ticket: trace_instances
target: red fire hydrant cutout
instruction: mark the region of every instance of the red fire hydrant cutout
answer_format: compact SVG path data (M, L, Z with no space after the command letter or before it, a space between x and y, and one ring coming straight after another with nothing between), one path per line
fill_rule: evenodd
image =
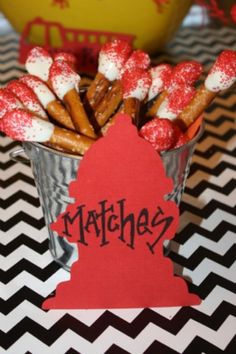
M196 295L188 293L187 285L184 280L173 275L173 265L170 259L163 255L163 241L172 238L175 234L178 224L179 211L175 203L171 201L165 201L163 197L172 190L172 180L166 177L161 159L149 143L140 138L136 129L132 124L129 116L121 114L116 118L116 123L109 131L106 137L98 140L86 154L80 165L76 181L71 182L69 189L70 195L75 198L75 203L70 205L51 227L62 237L66 237L71 242L77 242L79 249L79 260L73 264L71 271L71 280L58 285L55 297L48 298L43 304L44 308L66 309L71 308L125 308L167 306L175 306L197 304L201 301Z

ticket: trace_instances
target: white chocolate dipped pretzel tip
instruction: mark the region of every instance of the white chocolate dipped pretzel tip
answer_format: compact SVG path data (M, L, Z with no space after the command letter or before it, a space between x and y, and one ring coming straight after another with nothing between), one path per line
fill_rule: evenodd
M191 61L184 61L179 63L174 67L173 68L171 76L170 85L179 85L183 84L188 85L190 86L195 84L195 83L199 78L201 74L203 69L201 64L198 62L193 60Z
M98 110L97 114L95 111L95 116L104 111L104 103L103 102L107 100L108 91L110 84L116 83L122 76L122 71L124 67L125 63L129 57L132 50L130 45L126 41L116 40L115 41L104 44L101 49L99 53L98 62L98 71L94 79L88 89L86 95L88 101L93 111Z
M77 71L78 66L78 62L77 58L73 53L65 52L59 52L55 54L54 55L53 57L54 61L62 61L67 63L73 70Z
M21 102L18 99L9 89L5 88L1 88L0 91L1 108L0 111L0 118L2 118L5 114L7 112L13 109L18 108L23 108L23 106Z
M149 55L143 51L139 49L138 49L134 51L133 51L129 58L126 61L120 71L118 79L121 79L123 75L126 71L135 70L133 69L139 68L145 70L147 70L150 65L151 61Z
M54 125L51 123L35 116L31 113L22 109L13 109L5 114L2 120L2 127L4 132L14 140L25 141L44 142L48 142L53 133L54 129Z
M163 101L160 105L160 106L157 112L157 116L160 118L166 118L171 120L175 120L180 113L189 103L194 96L194 95L196 91L194 87L184 84L180 84L180 83L177 85L172 87L168 95Z
M40 78L41 80L46 81L48 80L49 70L53 62L53 60L51 56L46 50L41 47L34 47L29 53L27 58L26 61L25 66L29 74L34 75Z
M48 104L56 99L55 95L53 93L44 82L35 76L33 75L29 75L29 74L21 77L19 80L25 84L31 89L32 89L35 94L44 108L46 109L46 108Z
M22 103L26 109L47 120L48 118L46 113L32 89L30 89L27 85L22 82L18 80L14 80L9 83L8 83L7 87Z
M72 119L77 131L83 134L92 138L96 138L96 135L87 115L82 103L80 97L78 93L79 89L80 76L70 67L70 65L63 61L59 61L53 63L51 67L49 76L53 89L56 94L65 104L67 108L71 115Z
M112 81L116 80L119 76L121 71L124 64L128 58L131 52L131 46L127 42L119 40L115 40L115 41L107 43L103 46L99 54L98 63L98 72L104 75L107 80Z
M206 78L205 82L205 86L209 91L214 92L219 92L229 88L229 87L233 85L236 80L236 51L230 50L225 50L219 55Z
M70 129L74 130L74 126L72 122L69 114L60 101L56 99L56 97L53 93L43 81L36 77L32 75L25 75L19 79L24 83L31 89L32 89L35 94L42 105L51 117L62 125Z
M79 91L79 87L80 77L70 66L67 62L63 61L55 61L51 66L49 74L49 77L54 91L58 97L59 97L62 101L64 97L70 90L75 89L78 93Z
M0 126L2 121L1 120L1 119L5 114L7 111L6 110L4 100L3 102L0 98Z
M167 64L160 64L154 67L153 67L149 70L151 77L152 81L148 94L148 101L149 101L159 94L161 92L165 90L166 90L169 85L172 69L171 65Z
M139 118L139 114L141 102L146 98L151 82L151 78L149 72L140 68L136 68L134 69L125 71L121 81L122 85L123 99L123 106L122 111L127 114L129 114L136 125L140 124L138 120Z
M218 93L222 91L231 87L235 83L236 79L236 52L231 50L224 50L218 57L212 67L204 83L197 89L196 93L193 98L180 114L177 119L186 127L190 126L204 111L214 99Z
M172 68L168 67L157 66L157 72L153 72L154 79L153 80L154 84L153 92L148 91L151 96L158 91L158 85L161 94L157 97L150 108L148 112L148 116L158 116L161 118L167 118L172 120L176 119L177 116L184 108L189 102L192 98L195 92L194 85L199 78L201 74L202 70L202 65L195 61L183 61ZM160 70L158 73L158 69Z
M68 63L76 63L76 59L77 60L75 55L71 53L67 52L59 52L54 54L53 59L56 61L64 61Z
M127 70L124 74L122 78L123 98L125 99L130 97L138 99L139 101L143 101L145 98L148 92L149 88L151 84L151 79L150 74L146 71L142 69L138 68L131 70Z
M49 122L41 119L35 116L31 113L23 110L24 109L15 109L6 113L1 121L1 129L9 136L14 140L23 141L39 142L50 143L54 148L66 150L67 152L76 153L82 155L87 151L94 142L94 140L84 136L75 133L69 130L62 128L60 128Z

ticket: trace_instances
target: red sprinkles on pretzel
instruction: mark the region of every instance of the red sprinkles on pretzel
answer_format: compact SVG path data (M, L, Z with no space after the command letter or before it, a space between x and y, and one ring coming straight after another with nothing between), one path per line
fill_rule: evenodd
M171 80L171 85L181 84L192 85L198 80L202 72L202 65L199 63L195 61L186 61L178 64L173 68Z
M54 61L63 61L67 63L73 69L77 71L78 67L78 61L76 57L73 53L63 52L59 52L54 55Z
M156 117L150 121L143 126L140 130L140 136L151 143L155 150L159 152L162 151L169 150L175 144L176 138L176 134L174 126L172 122L168 119L162 118L164 119L160 119Z
M149 90L148 96L148 100L152 99L161 92L165 90L169 87L172 73L172 69L171 65L167 64L161 64L150 69L149 72L151 76L152 81L151 86Z
M37 114L41 117L47 119L47 116L34 92L28 86L22 82L18 80L14 80L7 85L7 87L23 104L28 110L33 112Z
M236 79L236 52L231 50L225 50L219 55L211 69L205 81L205 86L209 91L216 92L222 91L229 88L229 87L233 85Z
M14 109L11 111L6 113L4 117L3 118L3 128L5 133L13 139L15 140L24 141L26 137L26 134L27 128L32 128L32 114L28 112L21 109Z
M56 98L54 94L43 81L36 77L36 76L27 74L21 77L19 80L25 84L31 89L33 90L37 97L40 102L44 108L47 108L48 103L54 101Z
M145 98L148 92L149 88L151 84L151 79L150 75L147 71L137 68L133 70L131 70L125 71L123 76L122 79L123 97L125 98L132 97L139 99L141 101Z
M48 121L42 119L37 117L33 113L20 109L14 109L6 113L2 119L3 131L14 140L24 141L28 141L45 142L49 140L53 133L54 129L54 125Z
M120 40L114 40L114 41L104 44L102 48L101 49L100 54L106 55L108 59L112 61L116 61L123 65L128 58L131 52L131 48L129 44L127 42Z
M72 69L70 65L63 61L59 61L53 63L50 69L49 76L49 78L51 81L53 88L54 91L60 99L63 99L65 93L71 89L74 88L78 91L79 91L79 86L80 76Z
M49 69L53 61L52 57L50 55L46 50L41 47L34 47L30 52L26 60L25 66L27 70L30 74L35 75L44 81L48 81L48 75Z
M209 73L210 74L217 71L222 72L227 76L230 78L235 77L236 77L236 52L231 50L225 50L219 55L215 62L215 63Z
M167 64L161 64L154 68L153 69L153 70L157 70L159 67L159 77L163 84L162 90L164 90L168 88L170 84L171 77L173 69L171 65Z
M8 111L9 111L15 108L21 108L23 107L21 103L17 97L8 89L7 88L4 88L0 89L0 99L4 108L5 112ZM0 114L3 115L2 112Z
M5 114L7 112L5 103L0 98L0 125L2 121L1 119Z
M148 68L150 65L150 58L148 54L143 51L138 49L138 50L133 51L133 52L126 62L125 64L124 71L127 70L131 70L137 68L144 69L142 70L148 69Z
M63 61L56 61L58 62L54 62L50 69L50 73L49 76L50 80L53 79L58 76L62 75L66 77L67 76L74 76L77 78L80 76L69 66L67 62Z
M29 87L31 89L37 88L38 87L43 86L45 87L46 85L42 80L35 76L34 75L26 74L19 78L19 81L23 83Z
M196 91L194 87L183 84L179 84L179 85L173 87L170 92L168 96L168 106L169 110L177 115L187 106L193 97Z
M47 59L52 60L52 59L49 53L44 49L42 47L36 46L30 52L27 58L27 62L30 62L34 63L40 59Z
M59 52L54 55L54 60L57 61L64 61L68 63L76 64L77 60L76 56L74 54L66 52Z

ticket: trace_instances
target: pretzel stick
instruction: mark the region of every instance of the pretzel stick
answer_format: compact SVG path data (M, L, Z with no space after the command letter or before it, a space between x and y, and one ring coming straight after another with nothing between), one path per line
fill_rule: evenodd
M79 87L80 76L74 71L71 68L66 62L59 61L52 64L50 70L49 77L54 91L57 95L65 104L68 110L71 115L73 122L77 131L83 134L92 138L96 138L96 135L81 101L80 97L78 93Z
M96 135L92 126L88 118L82 103L78 94L76 90L72 89L66 93L63 99L64 102L69 112L73 118L74 123L76 127L76 130L87 136L91 137L92 138L96 138Z
M0 118L4 118L7 113L11 112L16 109L19 109L19 112L24 112L26 108L29 113L35 115L35 117L40 118L45 121L45 120L48 121L48 119L44 117L40 117L38 113L38 110L36 108L36 112L33 112L33 110L31 106L26 107L28 104L28 102L25 102L27 99L31 100L31 96L33 92L34 91L27 92L31 89L22 83L18 81L13 81L11 86L9 84L10 88L14 87L14 91L21 92L22 87L23 89L23 96L27 93L27 97L23 99L22 103L18 100L17 96L12 93L8 88L0 89ZM1 130L3 130L3 122L6 118L0 120ZM52 148L59 149L59 146L55 146L52 142L50 144ZM33 108L35 108L35 105L33 105ZM62 150L61 146L59 150ZM25 87L27 88L25 91ZM35 103L34 100L33 103ZM37 108L37 104L36 107Z
M90 148L94 141L94 140L84 136L75 133L69 130L55 126L51 122L43 120L33 115L33 114L22 109L14 109L6 113L2 119L2 127L4 132L13 139L21 141L28 141L48 143L52 144L55 147L59 147L60 151L62 149L68 152L74 153L82 155Z
M134 124L138 125L138 119L140 107L141 102L143 101L148 93L149 88L151 83L151 79L150 74L146 71L140 68L136 68L131 70L127 70L123 76L120 82L122 86L122 90L123 94L122 96L123 102L123 106L121 112L130 115L134 123ZM104 136L110 126L114 124L115 120L115 116L113 116L102 129L101 131Z
M127 61L125 62L123 67L121 67L117 74L117 79L112 84L110 89L105 96L101 103L97 108L95 112L95 116L100 126L100 118L102 114L105 119L102 119L103 125L109 119L110 115L114 113L119 106L122 101L123 96L122 89L122 85L119 84L125 74L136 69L140 69L145 70L149 67L150 63L150 59L148 55L144 52L140 50L135 50L131 55ZM110 99L113 95L117 95L117 99L111 102ZM137 117L138 112L136 112ZM132 114L134 114L134 110Z
M54 146L58 146L66 150L67 151L77 154L84 155L84 154L91 146L94 142L95 141L89 138L89 137L74 133L74 132L67 130L64 128L60 128L56 126L55 125L53 134L50 138L49 142L53 144Z
M110 81L106 79L104 75L102 73L98 72L95 77L95 78L91 83L91 84L88 89L86 95L88 101L92 109L96 109L96 108L102 99L105 95L110 85Z
M124 104L123 113L129 114L132 118L134 123L138 126L138 119L141 102L145 99L148 93L151 83L151 78L149 72L145 70L139 68L135 68L130 70L125 71L121 81L122 82L123 96L123 100Z
M168 90L168 93L164 99L161 103L156 113L156 117L157 116L160 118L166 118L172 120L176 120L181 111L186 107L194 96L196 90L194 87L187 85L183 83L182 84L178 84L171 87L172 88ZM164 96L164 91L163 94Z
M63 106L56 98L52 91L48 87L46 84L36 77L32 75L23 75L19 80L24 83L30 88L31 88L44 108L49 114L53 119L63 126L69 129L76 130L70 116L66 109Z
M0 119L10 110L17 108L23 108L23 106L21 102L19 100L9 89L5 88L0 88L0 102L1 100L0 109Z
M122 112L127 114L131 117L134 122L137 122L139 114L140 108L140 102L137 98L133 97L128 97L128 98L124 100L124 106Z
M161 64L150 69L149 72L151 76L152 81L149 89L147 102L153 100L156 96L156 98L152 103L152 104L148 110L146 116L151 117L156 116L156 113L159 107L167 95L167 94L166 90L169 85L170 78L172 71L172 67L168 64Z
M122 91L122 86L120 80L117 80L115 84L113 86L113 90L109 90L105 98L100 104L98 108L95 112L95 117L100 127L102 127L107 121L111 115L113 115L115 111L119 105L122 100L123 96Z
M156 85L156 92L160 93L147 113L147 116L159 116L163 118L170 118L167 116L163 116L159 111L160 107L164 105L168 105L168 95L173 91L177 92L178 88L182 87L187 94L188 94L196 80L200 77L202 70L201 64L195 61L185 61L178 64L172 69L166 64L161 65L156 67L151 73L153 79L153 83L152 87ZM184 101L183 95L179 89L178 94L180 94ZM154 94L154 89L152 88L151 93L152 97ZM178 100L178 96L176 97Z
M186 128L192 124L198 116L200 116L204 111L210 104L213 101L217 94L216 92L212 92L205 88L204 83L196 92L196 93L191 101L179 115L177 120L182 123L182 128Z
M116 41L106 43L101 49L99 53L98 64L98 72L96 75L94 80L91 84L86 94L87 99L92 109L95 109L101 101L105 95L111 83L118 78L118 75L121 69L128 57L131 51L131 47L127 42L119 40L114 40Z
M161 105L164 101L168 95L168 93L167 91L163 91L163 93L162 91L156 100L155 100L153 104L149 109L147 112L147 116L150 117L158 116L157 115L157 113Z
M119 113L123 113L124 103L124 101L120 106L116 113L114 114L116 115L111 116L104 126L101 128L100 132L102 136L105 136L109 128L113 125L114 125L116 116Z
M31 112L35 113L35 114L43 119L48 120L47 114L46 113L32 89L31 89L26 85L18 80L14 80L9 83L8 82L7 88L21 101L25 108Z
M7 112L13 109L18 108L23 108L23 106L21 102L18 99L9 89L5 88L0 88L0 131L3 131L3 121L2 119Z
M222 91L231 87L235 83L236 79L236 52L231 50L225 50L219 55L206 78L204 83L197 91L195 95L191 101L181 113L179 114L178 119L183 125L186 128L191 124L203 113L207 106L211 103L218 93Z

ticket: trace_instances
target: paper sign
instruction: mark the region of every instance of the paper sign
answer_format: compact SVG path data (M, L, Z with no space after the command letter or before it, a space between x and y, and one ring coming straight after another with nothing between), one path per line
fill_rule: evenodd
M62 237L66 237L69 242L77 242L79 250L79 260L73 264L71 271L71 280L58 285L55 296L48 299L43 303L43 308L79 308L126 308L187 305L200 303L200 299L196 295L188 293L186 282L181 278L173 275L173 265L170 259L163 255L163 241L174 237L178 226L179 210L175 203L171 201L165 201L164 196L171 192L173 185L171 179L166 177L161 158L151 145L138 135L136 127L132 125L130 117L124 114L119 114L113 127L109 129L107 136L98 140L85 155L80 165L76 181L71 182L69 189L70 196L75 197L75 203L68 206L66 210L51 227Z

